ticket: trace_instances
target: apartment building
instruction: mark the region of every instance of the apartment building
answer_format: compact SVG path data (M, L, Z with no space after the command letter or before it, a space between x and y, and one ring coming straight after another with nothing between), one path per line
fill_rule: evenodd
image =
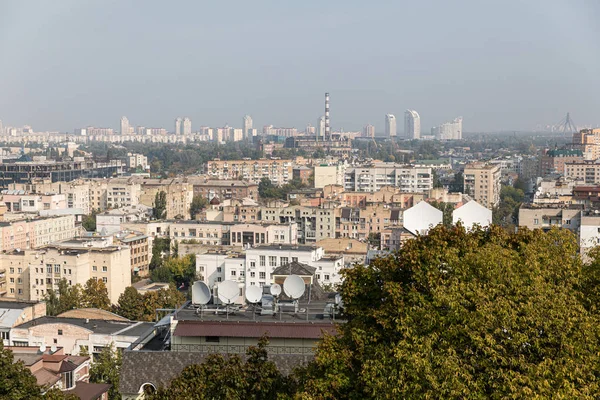
M336 238L367 239L370 233L377 234L381 234L385 229L391 225L396 225L402 222L398 220L401 216L400 210L395 211L387 204L378 203L374 205L370 205L363 208L356 208L344 207L340 209L339 215L336 219Z
M597 160L600 156L600 128L595 128L593 129L584 129L574 133L573 136L573 145L577 146L582 151L584 160Z
M150 168L149 166L147 157L141 154L133 153L128 153L127 159L128 161L128 168L133 169L141 168L142 170L146 170Z
M315 276L321 285L330 284L337 284L341 282L340 272L344 265L344 256L326 256L322 247L287 245L265 245L251 248L245 250L245 255L237 254L228 254L224 252L214 252L196 255L196 271L204 277L204 282L213 287L216 283L226 280L233 280L248 285L264 286L273 283L272 272L277 268L296 261L317 268Z
M345 176L346 165L342 164L336 165L318 165L314 167L314 188L323 188L328 185L344 185L344 174Z
M427 193L433 186L433 177L431 168L411 166L407 166L391 163L382 163L367 167L346 168L344 180L344 189L348 191L352 191L373 192L378 191L385 186L392 186L400 188L401 192L414 193Z
M24 219L0 222L0 249L3 251L10 251L16 249L30 249L40 247L56 241L69 239L74 237L79 231L75 224L75 217L72 215L48 217L40 217L32 219Z
M91 278L101 280L105 283L111 303L116 304L120 295L131 282L130 259L130 247L124 246L87 247L85 239L78 240L75 239L35 250L14 250L0 255L0 269L6 270L7 286L7 292L5 296L22 300L40 301L49 290L56 290L61 279L66 279L70 285L84 284Z
M501 177L500 166L478 162L465 165L464 174L464 191L480 204L488 208L492 208L498 205L500 201L500 179Z
M69 182L53 182L47 179L34 179L29 183L16 183L9 185L9 190L18 191L23 191L30 194L63 194L66 198L66 208L79 210L86 215L90 213L90 189L89 184L81 180Z
M11 190L3 190L1 193L1 200L6 206L8 212L19 213L19 212L30 213L37 213L43 210L61 210L67 208L66 201L66 196L63 194L28 194L23 191Z
M284 223L289 223L296 222L298 230L298 243L305 244L315 243L320 240L327 238L334 238L336 233L336 223L337 209L299 206L290 206L285 208L279 207L262 207L260 213L261 221Z
M546 230L555 227L569 230L577 234L581 225L581 217L582 207L575 205L547 205L523 204L519 209L519 219L518 223L520 227L526 227L530 229L542 229Z
M149 265L151 260L152 254L148 236L139 232L129 231L121 231L123 232L116 233L114 239L115 244L130 247L130 269L132 274L144 277L149 275Z
M582 151L578 149L554 149L548 151L540 157L540 170L542 177L554 174L564 174L565 170L565 163L581 162L584 159Z
M566 162L564 165L564 175L566 179L580 181L587 185L593 185L600 184L600 162L597 160L580 160L582 161Z
M139 204L141 199L141 185L130 178L116 178L114 179L95 179L86 181L89 186L90 209L102 211Z
M284 184L293 178L293 160L288 160L270 159L252 160L248 159L240 160L232 160L224 161L217 159L207 162L206 169L206 173L214 179L223 180L241 180L254 183L259 184L262 178L268 178L273 184L278 185Z
M162 192L166 193L167 206L166 207L166 219L183 218L189 218L190 214L190 207L193 196L193 185L182 178L175 178L171 179L141 179L136 181L141 185L141 189L140 203L153 208L157 193Z
M236 199L249 198L253 200L258 200L258 186L256 183L252 183L236 180L210 180L203 177L188 177L188 182L192 184L194 195L199 195L209 200L213 199L215 197L222 201L226 199Z
M124 207L118 209L108 210L96 215L96 231L106 235L121 231L121 224L130 222L141 221L148 221L152 216L152 208L141 204Z

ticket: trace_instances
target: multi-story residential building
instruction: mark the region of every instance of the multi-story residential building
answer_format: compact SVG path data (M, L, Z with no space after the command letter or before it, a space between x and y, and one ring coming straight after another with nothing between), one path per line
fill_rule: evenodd
M245 256L237 254L228 254L224 252L214 252L196 255L196 266L198 274L203 276L205 283L212 287L217 283L226 280L233 280L248 285L265 286L273 283L272 273L276 268L287 265L293 262L297 262L309 265L317 269L315 276L320 284L337 284L341 282L340 270L345 266L343 256L326 256L322 247L287 245L262 245L257 247L250 248L245 250Z
M580 131L573 134L573 145L578 147L582 151L584 159L589 160L597 160L600 156L600 128L596 128L592 129L584 129Z
M462 117L457 117L452 121L444 123L431 129L431 135L440 140L461 140L463 131L462 128L462 124L463 120Z
M182 134L188 136L192 134L192 122L190 118L189 117L185 117L182 122Z
M581 225L581 215L582 207L575 205L546 205L524 204L519 208L519 219L518 223L520 227L526 227L530 229L542 229L547 230L555 227L569 230L577 234Z
M114 235L116 236L114 240L116 244L121 244L129 247L131 256L130 261L131 272L135 275L143 277L147 276L149 273L149 266L152 255L148 236L139 232L129 231L122 231Z
M416 111L412 110L405 110L404 129L404 134L405 138L410 139L420 139L420 116Z
M143 170L145 170L149 169L149 166L147 157L141 154L133 153L128 153L128 158L127 156L128 164L128 168L133 169L135 169L139 167Z
M66 208L80 210L86 215L90 213L90 188L89 184L81 180L69 182L53 182L48 179L34 179L28 183L17 183L9 185L9 190L15 190L33 194L64 194L66 197Z
M580 161L564 163L564 175L566 179L581 181L586 185L591 185L600 184L600 162L597 160L582 160Z
M397 135L397 130L396 119L394 115L392 114L387 114L385 117L385 136L391 138L395 138Z
M314 188L323 188L328 185L344 185L344 177L346 169L346 165L342 164L336 165L318 165L313 168L314 172Z
M61 210L67 208L66 197L64 194L28 194L22 191L8 190L3 190L1 193L1 197L0 201L6 205L8 212L19 213L19 212L28 213L37 213L43 210Z
M258 200L258 184L235 180L215 180L207 179L204 177L188 177L188 182L192 184L194 195L199 195L210 200L216 196L221 201L227 199L236 199L249 198L254 200Z
M298 133L296 128L283 128L273 127L273 125L263 126L263 135L266 136L270 135L275 136L289 137L293 137L297 136Z
M374 192L379 190L385 186L392 186L399 187L402 192L417 193L424 193L429 191L433 185L433 177L431 168L423 168L407 165L402 165L391 163L381 163L370 166L351 168L347 169L345 173L344 189L348 191L361 191Z
M167 204L166 207L166 219L183 218L189 218L190 212L190 207L193 196L193 185L182 178L175 178L171 179L144 179L136 181L141 184L141 189L140 203L153 208L156 195L160 192L165 192Z
M207 174L215 179L242 180L258 184L262 178L268 178L273 184L278 185L284 184L292 179L293 160L267 160L263 159L259 160L252 160L248 159L242 160L234 160L222 161L217 159L207 162L206 166Z
M112 179L94 179L86 181L89 185L89 191L90 205L92 209L101 211L140 204L141 200L141 185L132 178L116 178Z
M336 237L336 223L337 209L331 208L323 208L299 206L291 206L286 208L276 207L262 207L260 216L262 221L285 223L289 223L296 222L298 230L298 242L302 244L310 244L326 238L332 238Z
M71 285L79 284L84 285L90 278L102 280L107 287L110 300L114 305L127 286L131 286L130 248L126 246L109 245L102 247L88 247L86 239L72 240L34 250L16 250L0 255L0 268L6 270L7 282L7 296L21 300L40 301L49 290L55 290L60 280L64 278Z
M500 201L500 181L501 175L500 166L478 162L465 165L464 174L464 187L465 193L471 196L480 204L488 208L492 208L498 205Z
M222 214L222 220L226 222L254 222L260 220L260 206L254 202L248 202L247 200L233 199L231 200L225 200L220 207L220 211Z
M108 210L96 215L96 231L105 235L109 235L121 231L121 224L130 222L141 221L148 221L152 215L152 208L141 204L124 207L116 209Z
M245 138L249 137L249 133L253 128L253 121L250 115L245 115L243 118L243 133Z
M120 121L120 131L121 135L127 135L131 133L129 120L128 119L127 117L123 116Z
M584 158L581 150L577 149L554 149L548 151L540 157L540 171L542 176L547 176L553 174L565 174L565 165L568 163L573 163L582 162Z
M257 224L245 224L241 223L235 224L230 227L230 244L233 246L249 246L269 244L275 245L280 244L298 244L298 230L297 225L294 221L289 223L275 224Z
M370 138L374 138L375 136L375 128L373 125L369 124L363 128L363 137Z
M0 249L3 251L10 251L16 249L30 249L40 247L60 240L64 240L72 238L79 232L79 228L75 226L75 217L72 215L64 215L66 216L44 217L0 222Z

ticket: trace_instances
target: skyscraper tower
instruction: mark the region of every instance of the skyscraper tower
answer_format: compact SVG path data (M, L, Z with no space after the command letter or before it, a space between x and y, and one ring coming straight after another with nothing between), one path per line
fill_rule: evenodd
M369 124L365 126L363 130L363 137L372 138L374 138L375 134L375 128L373 125Z
M191 119L187 117L183 118L182 133L184 135L191 135L192 131L192 126Z
M175 121L175 132L173 132L177 135L181 134L181 132L182 118L178 117Z
M317 141L322 138L324 139L325 129L325 116L320 116L317 121L316 131Z
M130 125L129 121L127 117L123 116L120 121L120 131L121 135L128 135L130 132Z
M329 93L325 93L325 137L324 141L331 141L330 126L329 104Z
M4 130L2 121L0 119L0 135L3 135L4 134Z
M253 127L253 121L251 117L252 116L246 115L243 118L243 134L245 138L248 137L249 133L249 132Z
M396 119L394 115L392 114L387 114L385 118L385 133L386 137L393 138L395 138L397 133L396 123Z
M412 110L406 110L404 117L404 132L405 138L410 139L420 139L420 116L416 111Z

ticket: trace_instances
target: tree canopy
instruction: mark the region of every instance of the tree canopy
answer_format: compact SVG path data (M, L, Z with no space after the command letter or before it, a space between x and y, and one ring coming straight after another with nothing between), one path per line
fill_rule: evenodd
M192 220L197 218L196 217L208 204L208 200L200 194L197 194L193 196L192 201L190 207L190 217Z
M161 308L174 309L181 306L186 300L185 295L177 290L177 289L172 283L167 290L149 291L142 295L134 288L130 286L126 288L119 298L118 303L114 308L115 313L131 320L138 321L154 321L156 316L156 310Z
M600 371L598 314L586 299L586 292L593 291L599 275L590 276L580 260L576 238L568 231L553 230L549 232L521 230L515 234L494 226L487 230L475 230L468 233L460 226L449 229L441 226L431 230L429 234L407 242L398 253L375 261L368 267L358 266L344 270L345 279L341 286L347 324L340 324L338 336L327 336L319 347L314 361L298 373L301 398L408 398L567 398L594 399L600 389L597 377Z
M98 357L91 366L89 379L91 383L107 383L112 385L108 395L109 400L120 400L121 396L119 390L120 372L122 364L122 360L121 353L115 349L113 344L111 343L110 347L105 347L100 353Z
M167 205L166 192L160 191L156 193L154 202L153 203L153 218L158 220L166 218L166 209Z
M59 281L57 290L48 290L44 297L44 301L46 302L47 314L53 316L60 314L69 310L80 308L94 308L110 310L110 301L108 295L108 291L103 281L90 278L82 289L80 284L74 285L69 285L66 279L64 278Z

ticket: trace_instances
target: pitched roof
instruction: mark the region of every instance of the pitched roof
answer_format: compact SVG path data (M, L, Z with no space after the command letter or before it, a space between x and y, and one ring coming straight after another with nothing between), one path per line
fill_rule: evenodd
M183 369L189 365L202 363L209 354L196 352L150 351L124 351L119 389L122 394L135 394L139 392L143 384L150 383L157 387L166 386L174 378L180 374ZM305 364L312 360L314 356L297 354L291 355L269 354L269 360L273 361L282 373L289 374L294 368ZM242 359L248 358L241 354Z
M63 393L69 394L73 394L77 396L82 400L95 400L101 398L102 394L106 393L112 386L111 384L97 383L77 382L75 388L66 391Z
M294 261L278 267L273 270L272 275L294 275L313 276L316 270L317 269L306 264Z
M108 311L95 308L81 308L67 311L58 315L57 317L62 318L74 318L93 319L97 319L117 321L124 321L126 322L130 320Z

